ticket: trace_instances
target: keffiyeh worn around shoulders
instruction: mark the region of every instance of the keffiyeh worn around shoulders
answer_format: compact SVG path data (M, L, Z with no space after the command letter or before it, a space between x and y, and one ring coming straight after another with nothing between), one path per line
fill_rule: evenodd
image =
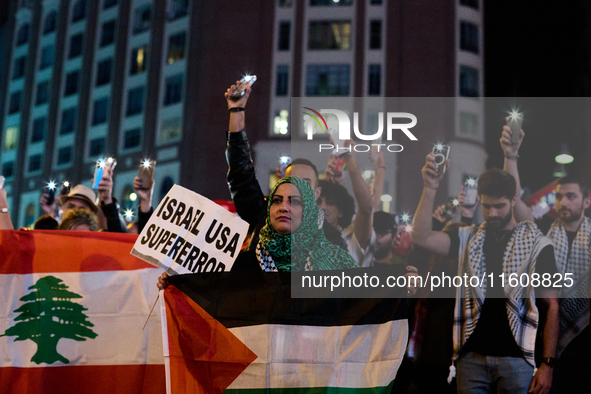
M257 247L257 258L263 270L268 271L280 271L327 270L349 268L357 268L357 264L347 252L329 242L326 238L322 229L318 227L319 215L314 193L309 184L300 177L285 177L278 181L272 191L268 201L266 223L260 232L260 238ZM290 183L297 187L301 194L303 211L302 218L299 228L290 235L279 234L272 226L270 222L270 210L277 188L284 183Z

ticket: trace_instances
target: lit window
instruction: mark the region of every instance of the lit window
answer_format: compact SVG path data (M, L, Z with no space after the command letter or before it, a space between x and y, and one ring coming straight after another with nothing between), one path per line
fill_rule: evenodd
M182 32L177 34L171 35L169 39L168 54L168 59L167 61L169 65L177 61L181 60L185 57L185 53L186 33Z
M16 149L18 145L19 131L19 127L17 126L10 126L5 129L4 150L11 150Z
M310 21L308 49L328 50L332 49L343 50L349 50L350 48L351 25L350 21Z
M460 112L460 134L466 136L479 136L479 125L478 116L475 114L464 112Z
M163 120L161 124L160 139L162 143L179 140L181 136L182 132L182 120L179 116L175 118L167 119Z
M288 133L288 129L289 123L288 125L289 112L286 110L283 110L276 112L276 116L274 118L274 133L276 134L283 135L287 135Z
M148 47L143 45L142 47L136 48L132 50L131 61L131 67L130 74L132 75L140 73L146 71L148 64Z

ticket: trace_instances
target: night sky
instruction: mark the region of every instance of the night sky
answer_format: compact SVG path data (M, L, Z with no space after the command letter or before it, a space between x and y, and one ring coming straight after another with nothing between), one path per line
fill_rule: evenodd
M485 97L512 97L518 105L528 101L518 99L525 97L580 97L589 96L589 88L586 84L587 56L590 38L589 31L589 1L584 0L535 2L531 1L484 0L485 31ZM585 157L587 128L581 121L582 109L563 106L559 110L532 108L526 105L523 126L526 136L520 152L520 172L523 185L534 191L551 182L555 164L554 159L562 143L567 142L576 161L566 167L569 172L587 165ZM502 167L503 159L499 141L503 120L503 108L491 106L486 109L486 145L489 156L488 167Z

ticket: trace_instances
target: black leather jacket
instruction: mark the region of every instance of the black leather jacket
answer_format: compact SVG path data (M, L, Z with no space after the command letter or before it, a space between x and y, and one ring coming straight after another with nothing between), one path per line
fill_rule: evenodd
M238 215L250 225L249 232L254 232L249 248L250 250L255 248L259 238L259 230L265 225L267 201L256 178L254 164L251 157L251 152L246 133L243 129L242 131L233 133L227 133L227 138L226 157L229 167L227 177L229 187ZM346 244L339 231L325 221L324 220L323 229L326 237L330 242L347 250Z

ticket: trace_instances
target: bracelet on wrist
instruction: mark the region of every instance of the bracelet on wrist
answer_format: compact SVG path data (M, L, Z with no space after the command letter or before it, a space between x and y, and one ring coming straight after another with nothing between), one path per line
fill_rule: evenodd
M245 111L245 108L243 107L233 107L228 109L229 112L240 112Z
M506 155L504 156L506 159L515 160L519 159L519 155L517 154L515 155Z

